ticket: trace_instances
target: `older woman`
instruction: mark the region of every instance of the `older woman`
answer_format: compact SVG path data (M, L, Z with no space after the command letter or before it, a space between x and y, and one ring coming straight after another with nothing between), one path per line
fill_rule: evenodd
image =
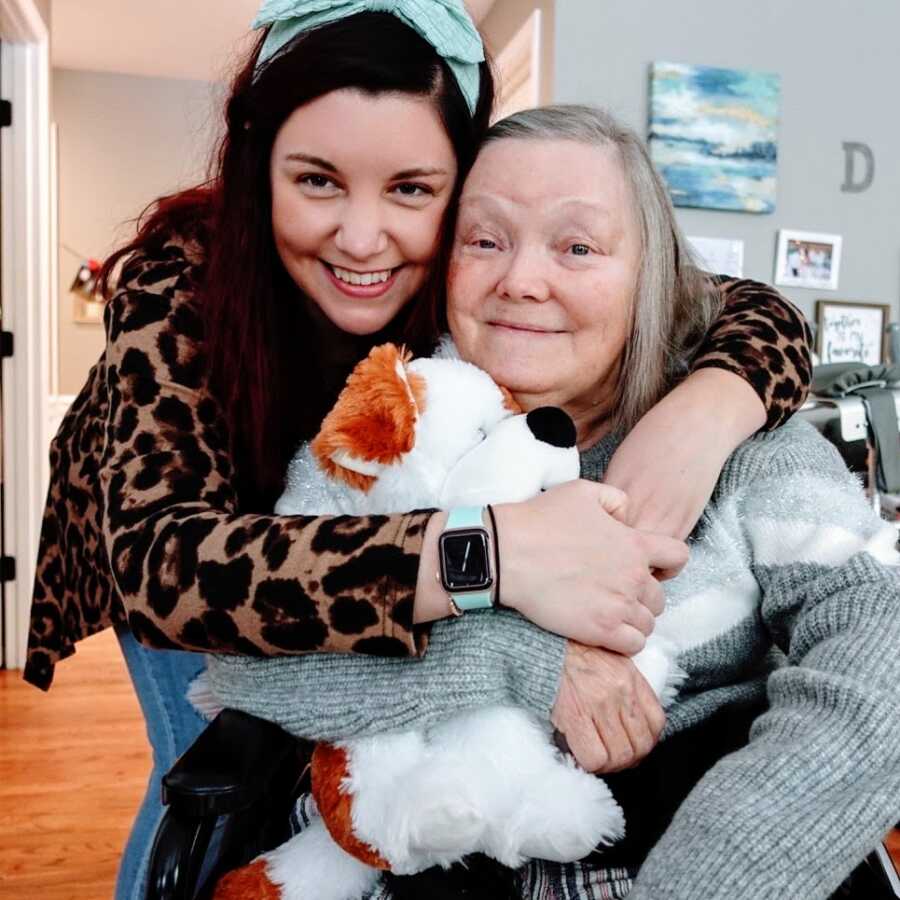
M691 561L666 587L668 608L693 624L678 660L688 675L654 756L694 735L696 752L663 757L662 780L682 785L687 796L659 839L648 840L627 861L614 850L566 867L536 860L517 876L522 897L545 898L825 898L900 816L900 594L895 533L872 512L835 450L810 427L798 422L748 441L730 458L692 543ZM636 421L679 376L694 340L715 312L711 291L701 292L665 191L638 138L601 112L575 106L523 112L495 126L464 187L450 277L448 321L461 353L511 389L524 408L556 403L576 420L584 478L600 480L616 447ZM553 719L583 763L596 736L584 707L597 654L542 631L513 612L494 611L435 626L429 653L422 661L314 657L258 662L220 657L211 663L212 687L225 704L272 717L294 733L317 738L347 736L440 719L463 706L512 701ZM702 754L704 736L716 733L729 710L757 707L768 699L746 742L726 740ZM647 791L625 806L629 825L650 816L660 800ZM462 658L472 662L467 694L441 689ZM704 755L705 774L684 773ZM501 529L513 507L497 507ZM696 618L699 601L716 615ZM645 762L632 777L645 778Z

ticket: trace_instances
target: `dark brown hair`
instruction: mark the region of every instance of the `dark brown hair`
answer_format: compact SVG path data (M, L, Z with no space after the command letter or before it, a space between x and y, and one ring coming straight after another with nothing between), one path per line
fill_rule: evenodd
M261 35L250 58L236 76L225 108L227 130L218 148L207 183L155 201L139 219L137 237L106 260L99 284L108 297L115 264L134 251L154 252L174 233L198 240L207 258L198 292L201 301L210 388L224 411L236 457L256 496L268 498L280 491L284 469L298 442L313 435L334 399L317 368L310 330L297 289L278 258L271 230L270 156L277 132L295 109L332 91L351 87L374 95L397 92L432 98L456 153L459 173L446 218L450 220L463 182L487 127L495 93L489 64L482 64L480 99L473 117L450 68L427 41L391 14L361 13L302 34L255 73L255 63L266 35ZM425 348L434 337L431 311L443 296L445 245L444 240L427 284L390 326L390 336L402 336L415 349Z

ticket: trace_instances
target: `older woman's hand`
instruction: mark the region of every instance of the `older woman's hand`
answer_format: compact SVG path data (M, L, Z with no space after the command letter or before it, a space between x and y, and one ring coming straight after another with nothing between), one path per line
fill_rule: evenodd
M551 488L527 502L497 506L501 580L501 602L547 630L579 642L631 655L640 651L665 605L659 580L677 573L689 558L684 542L634 529L618 521L626 515L627 499L621 491L606 485L580 480Z
M649 753L657 742L665 723L664 713L653 691L630 659L619 654L569 642L559 691L551 716L551 721L580 765L589 772L610 773L635 765Z

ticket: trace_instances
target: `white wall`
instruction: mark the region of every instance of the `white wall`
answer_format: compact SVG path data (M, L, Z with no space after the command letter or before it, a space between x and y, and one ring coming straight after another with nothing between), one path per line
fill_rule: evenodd
M741 238L746 242L745 274L771 282L778 227L843 234L844 252L838 292L783 289L810 317L818 298L845 298L892 304L894 319L900 312L900 123L896 93L898 64L897 36L900 31L900 5L894 0L790 0L757 0L753 3L717 0L599 2L595 0L561 0L556 9L555 91L560 102L587 102L607 106L645 136L647 124L648 66L655 60L774 71L782 76L782 114L780 122L777 202L774 214L760 215L680 209L679 218L688 234ZM863 194L841 193L844 176L843 141L862 141L873 149L877 166L873 186Z
M220 87L206 82L153 78L57 69L53 73L54 118L59 127L59 242L83 254L101 259L134 234L134 225L130 223L154 198L202 180L218 124ZM59 330L60 361L59 389L62 394L77 393L103 348L103 330L100 324L76 324L73 320L73 300L68 290L81 259L61 246L59 258L60 291Z

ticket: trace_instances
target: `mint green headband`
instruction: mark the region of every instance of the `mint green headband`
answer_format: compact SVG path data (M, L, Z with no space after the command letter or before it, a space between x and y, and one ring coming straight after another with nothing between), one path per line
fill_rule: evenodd
M461 0L265 0L253 23L252 28L272 27L261 51L257 64L257 70L298 35L322 25L364 12L385 12L393 14L429 42L445 60L454 74L472 114L476 109L480 88L480 64L484 59L484 48L479 34Z

